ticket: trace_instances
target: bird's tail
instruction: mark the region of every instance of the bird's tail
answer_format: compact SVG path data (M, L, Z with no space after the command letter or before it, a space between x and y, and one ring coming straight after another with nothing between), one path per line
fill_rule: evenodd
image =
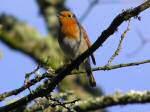
M95 87L96 86L96 82L92 73L90 62L89 57L84 63L84 65L87 75L89 82L89 83L91 87Z

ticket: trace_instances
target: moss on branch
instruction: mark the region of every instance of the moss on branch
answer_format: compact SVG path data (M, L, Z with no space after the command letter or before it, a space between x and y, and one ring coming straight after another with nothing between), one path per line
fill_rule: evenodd
M19 21L15 18L12 16L4 15L0 15L0 23L3 27L0 34L0 40L7 44L9 47L17 50L23 53L28 55L38 62L39 63L50 66L55 69L59 67L63 64L64 57L58 45L57 40L53 38L47 37L42 38L43 36L38 33L35 29L36 28L31 27L25 23Z

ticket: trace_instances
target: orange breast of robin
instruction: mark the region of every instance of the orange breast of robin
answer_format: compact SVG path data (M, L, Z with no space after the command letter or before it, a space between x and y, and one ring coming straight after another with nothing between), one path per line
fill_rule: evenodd
M63 38L67 37L65 38L76 39L79 37L79 28L77 23L75 22L77 21L73 21L69 20L71 21L63 21L63 23L61 27L61 34L62 32L64 36Z

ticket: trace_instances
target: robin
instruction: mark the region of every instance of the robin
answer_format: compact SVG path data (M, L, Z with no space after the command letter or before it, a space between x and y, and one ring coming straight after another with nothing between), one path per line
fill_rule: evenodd
M79 23L76 17L72 12L68 11L61 11L58 15L58 19L60 24L59 31L58 42L60 47L64 53L67 58L71 60L73 60L75 59L89 48L91 45L90 41L86 32L82 26ZM84 60L82 64L82 68L86 71L89 81L90 86L94 87L96 86L96 82L93 76L90 63L90 59L88 56L88 58ZM96 63L95 59L93 54L92 53L91 58L94 65L96 64Z

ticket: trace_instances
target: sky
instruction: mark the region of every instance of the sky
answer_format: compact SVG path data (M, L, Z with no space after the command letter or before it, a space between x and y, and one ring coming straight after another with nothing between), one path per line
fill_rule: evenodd
M150 80L149 70L150 64L147 64L134 67L124 68L108 71L100 71L94 72L94 76L96 80L98 86L101 87L106 95L110 95L118 91L125 93L131 90L135 90L139 91L150 90L150 83L149 78ZM24 80L25 74L33 70L36 66L33 60L29 57L20 53L20 52L11 49L5 45L0 41L0 50L2 53L2 57L0 60L0 70L1 74L0 83L0 93L14 89L18 88L22 85ZM141 45L141 41L137 31L140 31L147 40L150 39L149 35L149 31L150 21L149 23L150 15L150 9L140 14L141 18L141 22L136 19L132 19L130 25L130 30L127 34L123 43L122 49L120 53L113 62L112 64L118 64L130 62L140 61L150 59L150 52L149 54L150 43L146 44L143 49L139 49L139 52L135 53L133 52ZM117 14L121 13L123 9L133 8L143 2L139 0L133 0L128 2L128 0L123 0L119 3L118 1L111 3L107 0L109 2L99 2L93 9L90 13L88 17L82 22L82 24L86 30L92 42L94 42L101 33L101 32L107 28ZM36 2L32 0L14 0L10 4L10 0L2 0L0 6L0 13L5 13L13 15L20 19L22 21L26 22L37 29L41 34L46 35L47 33L43 19L39 14L38 8ZM105 65L110 57L114 52L117 47L120 37L123 32L127 26L127 22L124 22L119 28L117 32L108 39L103 45L103 47L99 48L95 53L97 64L96 66L101 66ZM67 0L67 5L76 15L79 19L81 17L88 6L89 2L86 0ZM123 112L127 112L132 110L134 112L147 112L150 108L150 104L146 104L142 105L135 105L117 106L106 108L111 112L117 112L115 111ZM29 93L26 90L23 94L20 94L16 97L21 97L21 96ZM2 105L11 99L9 98L4 102L0 103Z

